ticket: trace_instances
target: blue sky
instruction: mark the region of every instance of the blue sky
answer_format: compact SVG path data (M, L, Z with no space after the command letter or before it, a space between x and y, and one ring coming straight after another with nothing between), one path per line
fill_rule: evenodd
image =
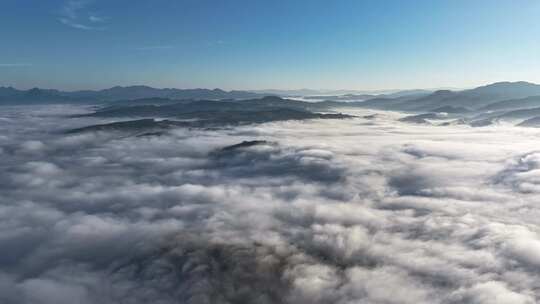
M37 86L65 89L102 88L118 85L144 84L158 87L248 89L282 88L359 89L363 90L450 87L468 87L503 80L524 80L540 83L540 1L536 0L440 0L382 1L340 0L131 0L1 0L0 5L0 84L26 88Z

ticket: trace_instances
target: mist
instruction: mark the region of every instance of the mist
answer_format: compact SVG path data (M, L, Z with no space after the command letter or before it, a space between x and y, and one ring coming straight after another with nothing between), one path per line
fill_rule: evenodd
M98 118L69 118L65 115L89 112L86 106L7 107L1 112L0 189L0 303L444 303L534 303L539 301L540 241L539 231L540 155L538 147L539 129L497 125L488 127L414 125L400 122L401 113L365 110L349 110L355 119L290 121L207 130L179 128L160 136L131 137L117 132L66 134L65 130L108 120ZM254 145L232 145L258 140Z

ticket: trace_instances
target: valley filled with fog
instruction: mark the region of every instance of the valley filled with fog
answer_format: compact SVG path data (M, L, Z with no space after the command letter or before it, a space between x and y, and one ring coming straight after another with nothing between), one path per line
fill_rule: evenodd
M0 0L0 215L0 304L540 304L540 38L540 1L367 1L357 0L233 1L191 0L159 1L52 0Z
M268 106L282 101L266 98L264 106L256 107L257 115L247 117L203 112L204 120L177 112L173 121L168 113L176 109L154 106L128 107L130 118L116 118L119 107L102 108L86 105L48 105L4 106L0 112L0 243L0 302L10 303L453 303L536 303L540 301L540 204L540 129L517 126L484 113L491 123L476 127L462 114L431 114L426 116L359 107L317 108L317 113L298 111L298 106L278 110ZM235 109L244 106L231 103L226 106Z

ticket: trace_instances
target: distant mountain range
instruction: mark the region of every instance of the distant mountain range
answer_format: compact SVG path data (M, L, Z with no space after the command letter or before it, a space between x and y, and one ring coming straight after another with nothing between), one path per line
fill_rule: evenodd
M275 95L285 97L313 96L320 95L330 96L337 95L364 95L362 94L376 95L385 93L388 91L372 91L350 90L326 90L304 89L292 89L288 90L272 89L266 89L262 90L251 90L251 92L266 95Z
M461 91L439 90L434 92L423 90L414 90L402 91L389 94L353 94L349 91L341 95L318 95L302 96L304 100L313 101L306 104L301 104L302 108L360 107L386 110L412 112L450 112L455 113L480 112L484 113L540 107L540 85L527 82L499 82L476 88ZM50 89L40 89L20 90L10 87L0 87L0 105L64 103L97 104L103 103L120 105L171 104L179 101L224 100L254 100L259 99L271 93L276 96L290 91L269 90L265 92L235 91L226 91L219 89L179 89L169 88L161 89L144 86L133 86L123 87L117 86L108 89L100 90L86 90L69 92ZM314 90L299 90L294 93L314 93ZM288 100L288 104L300 105Z
M161 134L171 128L183 127L194 128L209 128L289 120L320 119L341 119L353 117L339 113L345 108L365 108L407 112L412 113L398 120L402 123L408 123L443 126L456 125L468 125L474 127L483 127L501 123L532 127L540 127L540 85L526 82L501 82L463 91L440 90L433 92L418 90L403 91L391 94L369 95L359 95L351 94L324 96L313 96L313 100L293 98L285 98L278 96L266 96L246 91L231 91L200 89L158 89L144 86L116 87L104 90L67 92L41 89L19 90L12 88L0 88L0 104L86 103L100 105L94 112L82 116L116 119L123 119L109 124L88 126L73 132L115 130L129 130L138 134L152 135ZM125 118L135 119L126 123Z
M398 96L415 94L424 93L430 93L435 90L419 90L421 89L413 90L344 90L346 89L338 90L326 90L304 89L288 90L268 89L266 90L251 90L251 92L266 95L274 95L284 97L289 97L310 96L314 98L317 96L329 98L336 97L347 96L345 95L353 96L357 95L358 96L390 96L398 97Z
M411 111L430 111L444 106L461 107L474 110L491 107L495 109L500 107L505 108L512 108L514 102L509 100L528 98L526 101L515 102L522 104L534 105L539 98L531 98L531 96L540 96L540 85L526 82L500 82L484 86L473 89L460 91L440 90L414 99L406 98L399 99L369 100L369 106L388 110Z
M303 89L299 90L277 90L243 91L238 90L228 91L217 89L184 89L166 88L160 89L147 86L116 86L108 89L98 90L62 91L54 89L45 89L35 88L27 90L19 90L12 87L0 87L0 105L22 105L62 103L71 103L86 104L119 101L127 102L134 100L154 99L155 102L158 98L174 100L213 100L232 99L237 100L258 98L271 95L284 97L291 96L303 97L313 100L348 101L361 101L381 97L394 98L402 96L417 96L427 94L431 91L419 90L402 91L386 94L380 94L380 92L371 92L371 94L360 94L361 91L345 90L324 91ZM326 95L330 93L334 95Z
M179 89L169 88L161 89L144 86L129 86L125 87L118 86L107 89L101 90L85 90L68 92L51 89L43 89L35 88L28 90L20 90L10 87L0 87L0 104L8 105L27 104L66 103L90 103L149 98L162 98L183 100L184 99L207 99L211 100L228 99L244 99L262 97L262 95L256 93L245 91L226 91L219 89Z
M237 90L227 91L219 89L196 89L156 88L138 85L140 86L116 86L108 89L98 90L60 91L61 90L35 88L27 90L19 90L12 87L0 87L0 105L6 105L68 103L81 103L79 104L119 101L139 100L153 98L159 98L177 100L210 100L233 99L237 100L258 98L271 95L285 97L292 96L303 97L314 100L351 101L361 101L383 96L389 98L426 94L431 91L419 90L402 91L386 94L373 91L368 94L353 90L339 90L329 91L302 89L298 90L275 90L245 91Z

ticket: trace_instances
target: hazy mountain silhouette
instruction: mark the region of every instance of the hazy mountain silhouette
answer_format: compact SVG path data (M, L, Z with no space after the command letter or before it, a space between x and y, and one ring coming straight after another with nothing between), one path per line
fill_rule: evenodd
M495 116L498 118L501 119L526 119L531 118L536 116L540 116L540 107L536 107L538 108L531 108L515 110L509 111L503 114Z
M540 116L538 116L526 120L518 124L517 126L526 127L536 127L536 128L540 127Z
M340 98L345 95L368 95L372 96L393 98L410 95L430 94L433 91L420 89L404 90L373 90L369 91L363 90L326 90L304 89L278 90L280 89L268 89L264 90L251 90L250 92L267 95L276 95L284 97L293 97L297 96L310 97L314 99L319 99L314 96L325 97L320 99L328 99L332 97Z
M27 90L20 90L10 87L0 87L0 105L36 104L65 103L95 102L95 99L84 99L73 96L64 95L61 91L50 89L43 89L35 88Z
M506 113L515 110L540 107L540 85L526 82L499 82L473 89L460 91L442 90L428 93L422 90L412 90L383 95L355 95L315 96L330 99L320 102L310 102L280 98L276 96L264 97L257 93L245 91L226 91L219 89L159 89L146 86L113 87L108 89L95 91L87 90L69 92L40 89L20 90L10 87L0 87L0 105L70 103L105 104L110 105L90 115L96 116L109 117L123 116L144 118L161 117L178 117L187 113L201 112L213 116L207 113L222 111L273 111L278 108L302 111L331 111L336 108L345 107L359 107L420 113L433 112L445 112L455 116L459 114L473 122L496 118L504 120L515 119L517 114L522 119L532 118L532 112ZM368 99L360 101L354 99Z
M305 96L304 99L320 100L335 101L364 101L371 100L377 98L385 98L389 99L398 98L417 98L431 93L431 91L425 90L405 90L392 93L378 94L375 93L371 94L352 94L330 95L317 95Z
M85 90L69 92L49 89L43 89L35 88L28 90L18 90L11 87L0 87L0 104L7 104L11 105L24 104L70 103L91 103L108 102L118 100L124 100L154 98L183 99L209 99L213 100L224 99L244 99L262 97L262 95L256 93L244 91L226 91L219 89L171 89L167 88L163 89L159 89L146 86L133 86L123 87L117 86L108 89L100 90Z
M522 109L527 108L540 107L540 96L530 96L526 98L506 100L502 101L493 103L486 106L478 110L481 111L492 111L503 110Z
M225 99L229 98L234 99L242 99L259 97L260 95L255 93L244 91L226 91L219 89L182 89L168 88L160 89L147 86L129 86L127 87L118 86L107 89L98 91L79 91L63 93L70 96L78 97L95 98L101 100L109 101L123 99L159 98L182 99Z
M348 104L352 106L357 106L376 109L389 110L399 110L400 106L411 100L415 99L417 96L402 96L397 98L383 97L379 97L368 100L363 102L355 103Z
M413 99L407 99L403 100L386 98L379 100L368 100L364 105L368 107L373 107L390 110L411 111L415 111L419 112L426 111L431 111L444 106L462 107L470 109L479 109L488 105L506 100L517 99L540 95L540 85L526 82L500 82L468 90L460 91L440 90L428 95Z
M372 99L377 97L377 95L363 94L347 94L343 95L319 95L305 96L304 99L313 100L321 100L340 101L360 101Z
M466 113L470 111L466 108L462 107L446 106L444 106L431 110L431 112L438 113L446 113L453 114Z

